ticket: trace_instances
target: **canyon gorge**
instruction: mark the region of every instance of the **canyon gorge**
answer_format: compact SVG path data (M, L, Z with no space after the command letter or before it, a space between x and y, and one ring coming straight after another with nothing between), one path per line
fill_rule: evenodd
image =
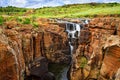
M74 19L70 18L56 19L49 19L41 18L37 19L38 24L39 22L39 26L38 28L34 28L30 25L21 25L15 22L15 21L11 23L7 22L5 23L6 27L0 26L0 80L120 80L120 18L116 17L96 17L98 18L86 19L82 19L78 18ZM57 71L56 73L58 67L62 67L59 71L59 75ZM90 20L87 23L86 20ZM21 27L16 27L16 26L20 26Z

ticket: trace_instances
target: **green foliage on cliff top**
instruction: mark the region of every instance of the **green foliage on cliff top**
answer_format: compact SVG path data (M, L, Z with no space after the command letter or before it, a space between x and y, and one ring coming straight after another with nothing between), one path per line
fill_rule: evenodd
M51 18L61 18L68 17L72 18L87 17L94 17L104 15L112 15L110 16L116 15L120 16L120 3L90 3L86 4L79 4L67 5L55 7L47 7L35 9L30 9L22 8L10 7L12 6L4 8L1 7L0 10L0 14L3 15L16 16L20 15L18 16L27 16L31 17L35 16L36 17Z
M31 24L31 22L30 18L25 18L23 22L23 24Z
M73 18L84 17L95 17L101 15L120 15L120 4L118 3L106 3L108 4L102 3L91 3L87 4L81 4L67 5L60 7L52 7L54 8L49 7L37 9L35 10L35 14L32 14L32 16L46 17L55 18L60 18L58 17L62 18L67 17Z

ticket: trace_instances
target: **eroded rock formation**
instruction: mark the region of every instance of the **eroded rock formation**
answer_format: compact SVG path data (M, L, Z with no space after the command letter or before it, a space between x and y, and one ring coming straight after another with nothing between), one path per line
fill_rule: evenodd
M5 25L8 27L4 28L0 28L0 68L0 80L28 80L33 78L35 80L54 80L54 76L48 69L48 62L61 63L69 63L69 56L66 55L69 53L69 47L67 47L67 39L65 34L63 30L65 29L63 28L62 28L57 25L49 24L49 25L46 23L39 26L42 26L38 28L34 28L28 25L20 27L12 27L8 25ZM41 28L42 27L44 28Z
M74 63L75 63L73 68L71 68L71 80L115 80L113 79L120 80L118 79L120 64L119 58L120 56L120 37L119 32L120 23L119 25L120 19L118 18L94 18L96 19L92 19L88 25L81 30L81 35L77 43L79 43L78 49L77 47L75 51L73 54L74 56L75 54Z
M0 28L0 80L26 80L30 79L39 80L54 80L54 76L48 69L48 63L50 62L57 63L61 63L61 64L65 63L69 64L71 60L69 48L69 44L68 42L67 35L65 32L65 22L64 24L56 23L50 23L50 20L46 19L38 19L39 24L39 28L34 28L30 26L32 25L21 25L21 27L14 27L18 25L16 22L14 25L10 25L6 22L6 28ZM73 44L74 48L72 56L73 56L73 61L72 65L69 70L69 78L72 80L118 80L120 79L119 74L120 76L120 18L117 18L107 17L105 18L97 18L91 19L90 23L86 25L83 24L80 32L80 36L79 38L75 40ZM81 23L80 19L75 20L69 19L69 21L71 21L82 24ZM54 22L53 18L51 22Z

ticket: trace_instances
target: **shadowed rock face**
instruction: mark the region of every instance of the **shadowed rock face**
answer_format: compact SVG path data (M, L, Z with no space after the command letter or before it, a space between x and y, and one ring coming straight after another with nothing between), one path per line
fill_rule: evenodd
M2 28L0 28L0 67L0 80L24 80L24 79L28 80L33 78L35 80L53 80L55 79L53 74L48 70L48 62L61 63L69 63L70 58L69 57L67 54L69 53L69 47L67 47L67 40L66 35L63 31L65 30L57 25L49 24L42 24L43 28L34 29L30 26L20 27L6 27L6 29Z

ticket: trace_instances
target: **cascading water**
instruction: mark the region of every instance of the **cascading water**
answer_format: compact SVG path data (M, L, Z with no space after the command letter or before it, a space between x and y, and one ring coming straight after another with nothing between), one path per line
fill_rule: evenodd
M61 80L68 80L67 75L67 73L69 69L72 64L73 61L72 56L72 55L74 48L73 43L75 42L73 40L78 38L80 35L80 25L79 24L71 23L66 23L66 30L69 42L68 41L70 49L70 53L71 59L70 66L64 68L62 72L63 72L61 78Z
M62 71L61 75L62 75L60 80L68 80L67 73L69 72L70 66L72 66L73 61L73 57L74 43L76 42L73 42L77 40L75 39L78 39L80 37L80 33L81 29L84 25L88 24L90 20L86 20L83 19L79 21L82 21L82 24L79 24L65 21L59 20L56 22L61 23L66 23L65 32L67 33L69 46L70 50L71 61L69 66L65 67Z
M70 41L69 40L70 51L70 55L72 55L73 49L73 47Z

